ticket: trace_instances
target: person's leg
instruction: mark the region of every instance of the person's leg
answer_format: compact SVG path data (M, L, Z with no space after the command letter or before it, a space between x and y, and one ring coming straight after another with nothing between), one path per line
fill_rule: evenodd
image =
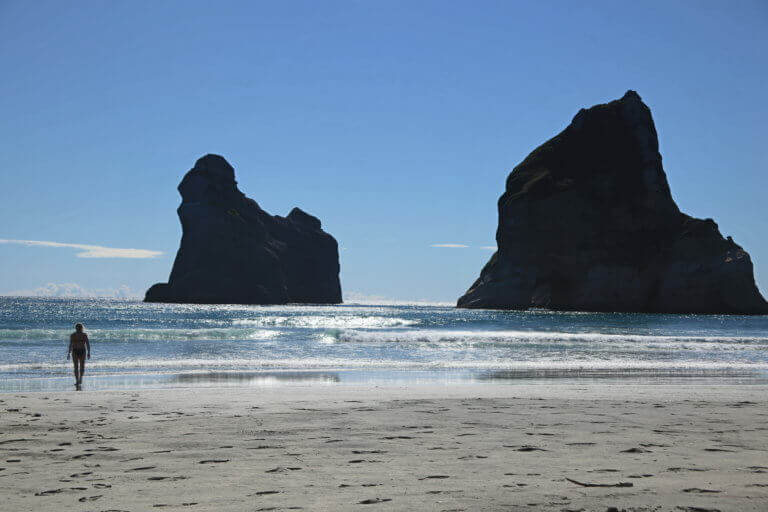
M73 354L72 357L74 368L74 373L76 381L76 384L80 382L80 377L79 366L80 358L75 354Z
M86 357L85 353L84 352L81 357L80 366L80 371L79 382L82 383L82 381L84 373Z

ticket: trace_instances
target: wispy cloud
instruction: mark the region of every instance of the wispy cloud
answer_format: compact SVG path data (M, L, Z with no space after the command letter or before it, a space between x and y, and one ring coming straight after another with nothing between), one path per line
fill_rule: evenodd
M116 288L94 289L87 288L75 283L49 283L33 289L23 290L16 290L1 294L8 296L25 296L50 297L101 298L100 297L126 299L139 298L140 294L136 292L126 285L122 285Z
M497 250L497 247L495 246L481 246L480 249L489 250L493 250L493 251Z
M0 239L0 243L7 244L17 244L21 245L63 248L73 248L81 251L76 256L80 258L125 258L134 259L153 258L162 255L163 252L143 249L123 248L113 248L94 245L90 245L47 241Z

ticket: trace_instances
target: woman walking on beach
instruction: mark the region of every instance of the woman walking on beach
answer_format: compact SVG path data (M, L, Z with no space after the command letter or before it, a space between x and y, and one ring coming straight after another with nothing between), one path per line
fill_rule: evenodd
M75 332L70 335L70 340L67 357L67 361L72 356L76 381L75 385L79 389L82 383L86 356L90 360L90 346L88 336L83 330L83 326L80 322L75 325Z

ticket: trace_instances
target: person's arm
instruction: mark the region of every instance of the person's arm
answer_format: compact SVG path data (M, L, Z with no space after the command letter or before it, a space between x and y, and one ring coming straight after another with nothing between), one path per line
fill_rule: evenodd
M87 334L84 333L83 335L85 339L85 343L87 348L87 358L90 359L90 348L89 339L87 335Z
M70 358L71 353L72 349L72 345L73 339L71 334L70 338L67 355L67 360L71 359Z

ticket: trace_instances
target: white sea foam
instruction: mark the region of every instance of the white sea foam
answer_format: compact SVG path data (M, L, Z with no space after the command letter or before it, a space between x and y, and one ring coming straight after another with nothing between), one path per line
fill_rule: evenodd
M592 332L578 333L527 331L480 331L434 330L380 331L363 331L351 329L329 329L320 337L323 342L368 343L391 343L431 344L457 348L463 348L482 345L539 345L544 344L598 350L602 349L613 350L620 348L658 350L768 350L768 337L713 336L650 335L608 334Z

